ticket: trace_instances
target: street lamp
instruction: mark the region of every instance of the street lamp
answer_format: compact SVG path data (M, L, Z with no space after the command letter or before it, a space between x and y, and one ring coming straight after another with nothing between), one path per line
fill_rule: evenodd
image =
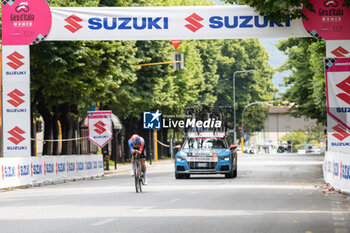
M243 73L252 72L256 72L256 70L246 70L242 71L235 71L233 74L233 104L234 120L234 126L233 130L234 136L234 142L235 146L237 144L236 135L236 118L235 101L235 77L236 73Z

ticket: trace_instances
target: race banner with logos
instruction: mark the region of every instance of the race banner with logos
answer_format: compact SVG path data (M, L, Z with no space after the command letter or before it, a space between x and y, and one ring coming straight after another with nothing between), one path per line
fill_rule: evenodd
M112 119L111 121L112 116L112 112L110 111L96 111L92 112L88 112L88 122L89 140L95 144L97 146L102 148L103 147L112 139Z
M350 191L350 158L349 154L340 152L327 151L325 155L323 170L324 178L326 182L332 184L332 186L341 190L341 191L349 193Z
M3 103L2 107L3 121L3 133L4 157L25 157L31 155L30 150L31 145L30 134L30 79L30 67L29 63L30 59L29 49L28 45L20 45L15 46L3 46L3 90L2 95Z
M329 115L331 116L341 124L348 129L350 129L350 84L350 58L329 58L325 60L325 65L327 97L327 110Z
M350 58L329 58L325 60L326 84L327 104L328 120L327 118L328 132L328 150L337 151L350 152L350 148L348 136L349 136L350 124Z
M28 185L67 180L71 180L79 178L91 177L96 176L100 176L104 174L103 160L102 155L81 155L77 156L46 156L38 157L16 158L0 158L0 189Z
M328 115L327 120L327 134L328 150L331 151L338 151L350 153L350 131L344 126L337 121L332 117Z
M161 40L178 40L201 39L228 39L261 38L300 37L307 37L311 36L305 30L301 19L283 23L267 20L265 16L260 16L254 9L246 6L190 6L188 7L111 7L89 8L74 8L66 7L62 8L52 7L52 28L46 40Z

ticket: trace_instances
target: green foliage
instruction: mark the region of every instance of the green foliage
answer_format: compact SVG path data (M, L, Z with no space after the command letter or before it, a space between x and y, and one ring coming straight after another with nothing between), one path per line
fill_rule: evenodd
M285 70L291 70L292 74L285 78L285 85L289 88L283 95L284 98L290 102L295 104L292 109L294 117L304 115L310 118L315 119L326 125L325 89L325 83L323 67L323 60L325 52L325 43L311 38L306 38L302 39L296 38L291 38L286 40L283 40L276 46L289 57L282 69Z
M324 126L320 124L316 124L318 125L314 125L307 127L306 131L300 130L295 131L287 134L281 137L280 140L280 144L282 144L282 142L286 142L290 140L291 140L293 145L311 144L319 146L321 140L325 141L324 130Z
M282 142L286 143L286 142L290 140L290 142L291 140L293 145L301 145L305 143L307 143L307 135L305 131L299 130L297 131L296 131L289 133L285 135L280 138L280 144L282 144Z
M229 40L221 41L221 55L218 60L218 73L220 77L220 81L217 86L217 105L221 105L232 106L233 102L233 93L232 84L233 74L235 71L256 70L256 72L242 73L238 73L235 77L237 124L241 121L241 114L245 106L252 102L272 100L276 91L272 83L273 70L268 64L268 54L259 42L256 40L250 39L252 40ZM263 106L255 106L247 109L244 117L245 121L244 123L247 127L249 125L250 132L258 131L262 129L264 120L267 119L267 108ZM231 122L233 122L233 118L231 116Z

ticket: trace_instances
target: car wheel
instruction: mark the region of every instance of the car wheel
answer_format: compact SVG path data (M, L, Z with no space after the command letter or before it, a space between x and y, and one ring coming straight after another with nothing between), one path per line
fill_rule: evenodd
M235 171L233 173L233 178L237 177L237 167L236 165Z
M183 174L181 174L175 173L175 178L178 179L183 179Z

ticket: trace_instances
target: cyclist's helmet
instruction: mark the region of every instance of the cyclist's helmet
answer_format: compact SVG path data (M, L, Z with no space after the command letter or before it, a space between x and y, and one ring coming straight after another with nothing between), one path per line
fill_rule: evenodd
M134 144L137 144L141 142L140 136L136 134L135 133L132 137L132 140Z

